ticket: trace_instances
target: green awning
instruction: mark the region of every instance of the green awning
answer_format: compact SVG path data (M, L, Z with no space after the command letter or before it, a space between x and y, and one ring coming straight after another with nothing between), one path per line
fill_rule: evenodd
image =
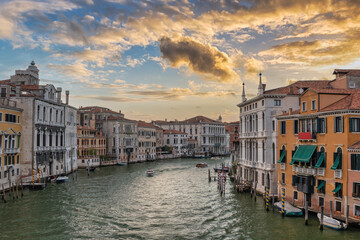
M325 157L325 153L321 153L321 154L315 166L315 168L319 168L323 162Z
M300 145L296 151L294 155L290 164L291 166L295 161L299 162L303 162L308 163L317 146L315 145Z
M342 188L342 184L340 184L331 192L336 193Z
M331 166L331 170L336 170L338 168L340 161L340 154L337 154L336 160L335 161L332 167Z
M282 163L283 159L284 161L286 151L283 151L280 157L280 158L277 163Z
M315 188L319 190L325 186L325 181L322 182Z

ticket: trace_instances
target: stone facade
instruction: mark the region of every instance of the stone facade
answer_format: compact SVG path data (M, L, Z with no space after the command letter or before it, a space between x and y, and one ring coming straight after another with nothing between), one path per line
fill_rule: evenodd
M139 162L146 161L152 161L156 159L156 141L157 143L156 134L156 127L152 124L141 121L139 121L138 124L138 146L137 159Z

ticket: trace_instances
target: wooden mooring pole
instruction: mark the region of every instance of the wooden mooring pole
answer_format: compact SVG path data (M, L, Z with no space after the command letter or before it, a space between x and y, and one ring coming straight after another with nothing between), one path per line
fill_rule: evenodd
M208 169L208 178L209 182L211 182L210 169Z
M22 178L21 181L21 196L22 198L24 194L23 193L23 187Z
M12 192L13 198L14 200L16 196L15 195L15 183L13 183L12 186ZM10 190L11 190L11 189L10 188Z
M285 190L286 189L282 188L282 217L286 216L285 215Z
M323 216L324 212L324 206L321 206L321 212L320 225L320 229L322 232L323 228L323 220L324 214Z
M19 196L18 187L18 182L16 185L16 197L18 200Z
M333 218L333 205L331 200L330 203L330 217Z
M349 205L346 205L346 226L348 226L349 222Z
M256 203L256 191L257 185L257 181L255 182L254 191L254 200Z
M306 198L305 203L305 225L308 225L308 202Z
M4 185L2 183L3 196L3 200L5 204L6 202L6 198Z
M274 214L274 194L272 194L272 210Z
M267 187L265 187L265 191L266 203L266 210L268 213L269 209L269 188Z

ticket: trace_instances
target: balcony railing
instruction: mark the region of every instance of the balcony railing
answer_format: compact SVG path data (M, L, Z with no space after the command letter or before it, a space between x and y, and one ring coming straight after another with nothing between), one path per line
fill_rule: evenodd
M4 150L4 154L12 154L19 153L19 148L5 148Z
M286 166L286 164L285 163L281 163L280 165L280 169L283 170L285 170Z
M298 174L308 175L312 175L315 176L316 174L316 169L312 168L308 168L297 166L299 167L295 167L295 172ZM294 171L294 168L293 169Z
M317 175L320 176L325 176L325 168L318 168L317 171Z
M342 170L340 169L336 169L338 170L335 170L334 174L334 178L339 179L343 178L342 177Z

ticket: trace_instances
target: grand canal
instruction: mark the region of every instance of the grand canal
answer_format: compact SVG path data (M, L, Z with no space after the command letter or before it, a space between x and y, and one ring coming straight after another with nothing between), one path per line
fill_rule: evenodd
M231 188L231 183L227 183L226 196L220 196L217 191L217 186L215 182L208 182L207 175L208 168L200 169L194 167L198 160L190 159L176 159L118 167L108 167L97 169L88 177L86 171L80 170L76 176L71 174L69 183L61 184L50 184L45 190L26 192L24 198L10 201L5 204L0 202L0 239L79 239L83 238L92 239L360 239L360 231L355 229L344 231L337 231L326 228L321 232L319 228L319 223L315 216L310 215L309 226L304 226L304 218L282 218L280 214L265 211L263 200L259 197L255 203L248 194L238 194ZM145 171L149 168L153 169L156 174L151 178L145 176ZM213 167L222 161L208 159L209 167Z

